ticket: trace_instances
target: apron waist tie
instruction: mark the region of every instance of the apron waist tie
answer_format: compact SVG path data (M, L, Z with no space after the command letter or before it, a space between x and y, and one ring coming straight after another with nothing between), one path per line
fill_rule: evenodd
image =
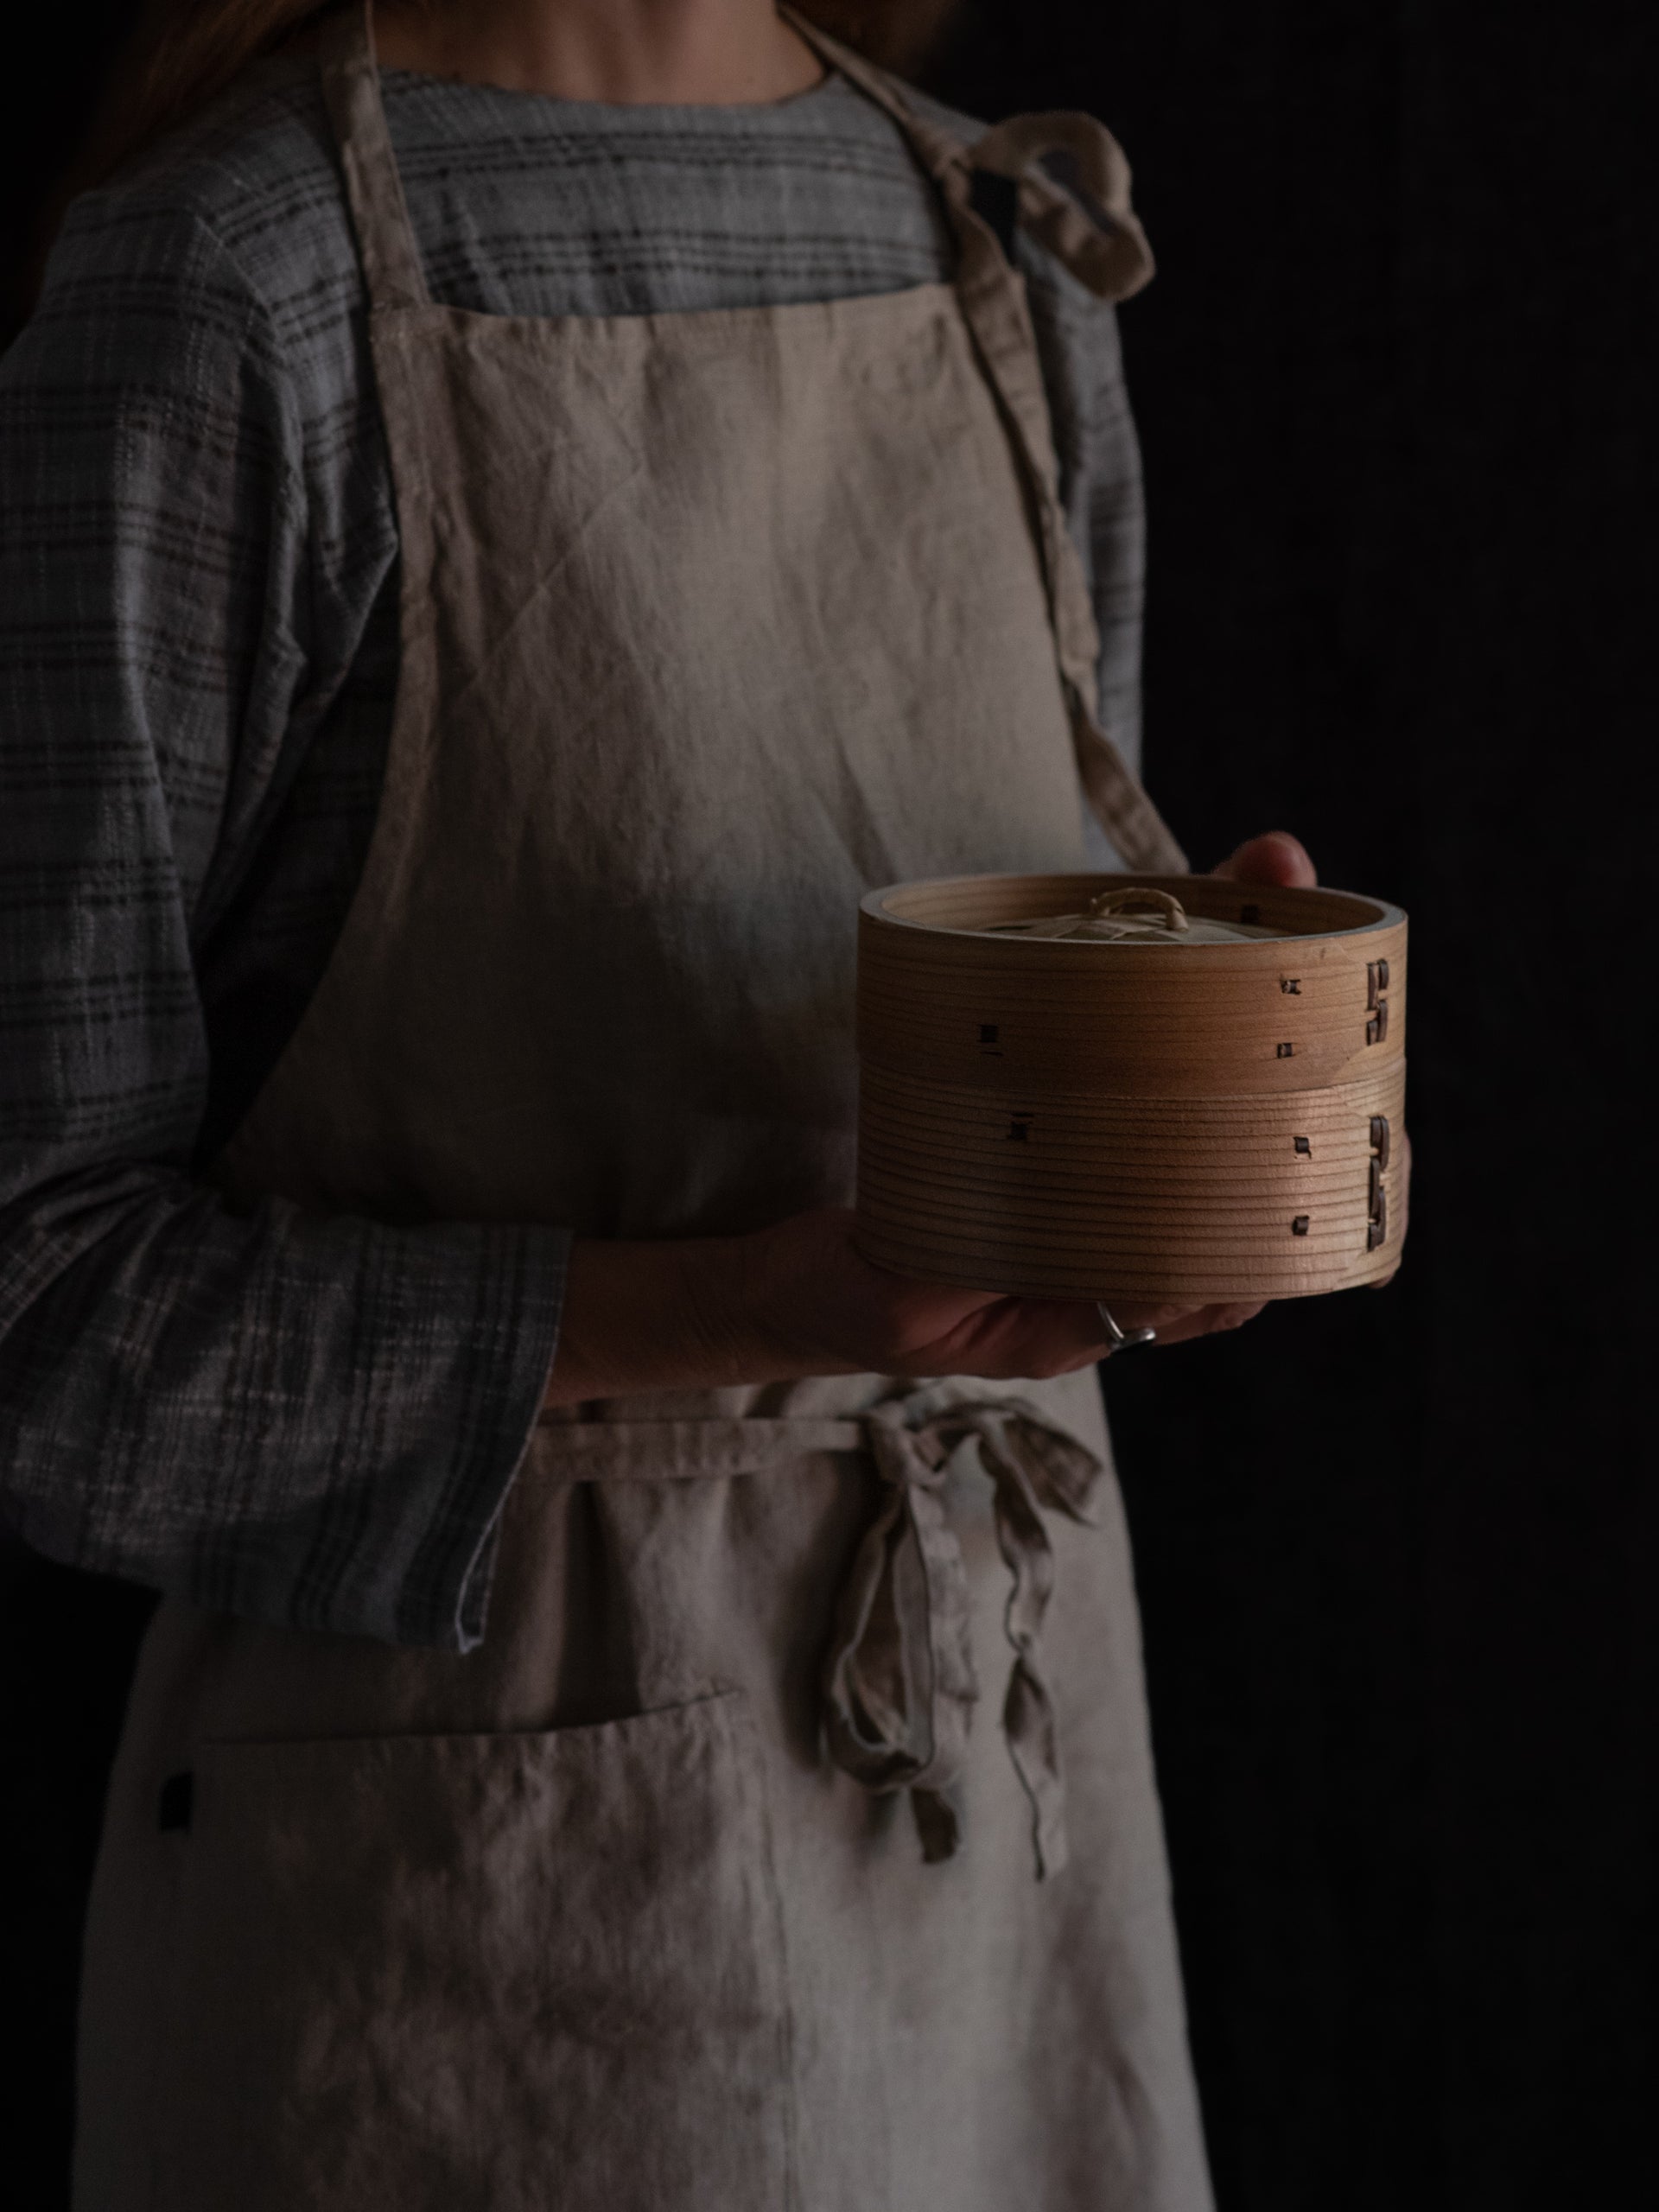
M1103 1465L1094 1452L1022 1398L963 1399L959 1384L933 1383L849 1419L727 1418L656 1422L549 1421L538 1432L563 1472L575 1460L580 1479L682 1478L747 1474L804 1452L862 1450L871 1456L887 1493L858 1549L842 1593L823 1680L826 1740L833 1760L873 1793L908 1789L925 1860L950 1858L960 1842L960 1815L950 1795L963 1770L970 1713L979 1694L971 1649L969 1586L960 1548L942 1499L948 1459L970 1437L994 1488L994 1521L1000 1550L1013 1578L1004 1621L1014 1658L1001 1719L1012 1761L1030 1806L1038 1878L1059 1872L1066 1861L1063 1785L1053 1704L1039 1662L1039 1634L1053 1587L1054 1561L1044 1508L1083 1522Z
M946 1516L942 1496L947 1463L955 1447L972 1437L994 1488L994 1518L999 1547L1013 1579L1005 1613L1005 1630L1014 1656L1001 1716L1010 1756L1030 1805L1038 1878L1059 1871L1066 1862L1064 1796L1053 1703L1039 1664L1039 1638L1053 1586L1054 1556L1041 1509L1046 1506L1082 1522L1102 1464L1094 1453L1020 1399L940 1405L938 1388L867 1411L861 1424L888 1497L864 1537L844 1587L824 1677L825 1722L830 1756L853 1777L874 1791L908 1788L925 1859L949 1858L960 1840L960 1816L950 1794L963 1767L969 1718L978 1693L970 1642L969 1588L960 1548Z

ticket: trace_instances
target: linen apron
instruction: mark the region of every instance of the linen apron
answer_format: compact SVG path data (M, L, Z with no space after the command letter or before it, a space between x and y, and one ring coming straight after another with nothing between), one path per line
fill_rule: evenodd
M148 1637L113 1782L86 1942L76 2201L82 2212L1200 2212L1208 2202L1147 1736L1129 1559L1093 1374L1022 1385L850 1377L593 1403L543 1419L504 1510L486 1638L469 1656L269 1627L164 1604ZM1078 774L1132 862L1179 868L1179 854L1093 723L1093 620L1063 519L1030 321L977 175L1102 294L1130 290L1148 266L1115 148L1078 118L1001 127L969 153L911 114L894 86L802 26L825 58L893 115L944 198L960 252L955 283L817 304L613 319L490 318L430 303L385 126L366 14L328 30L322 75L364 269L402 543L402 667L384 798L362 885L317 996L222 1165L227 1191L392 1218L537 1218L602 1236L734 1232L851 1194L855 914L869 886L945 872L1082 866ZM1104 213L1096 226L1030 161L1059 142Z

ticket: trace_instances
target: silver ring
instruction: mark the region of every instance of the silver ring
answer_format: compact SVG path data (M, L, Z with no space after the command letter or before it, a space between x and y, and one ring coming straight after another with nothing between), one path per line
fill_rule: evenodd
M1110 1357L1122 1350L1152 1343L1155 1340L1156 1332L1154 1328L1145 1327L1126 1332L1120 1327L1106 1305L1096 1301L1096 1311L1107 1333L1107 1349L1103 1357Z

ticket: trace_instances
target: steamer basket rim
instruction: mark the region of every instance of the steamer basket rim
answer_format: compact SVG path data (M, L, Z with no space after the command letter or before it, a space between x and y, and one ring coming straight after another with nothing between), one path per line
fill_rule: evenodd
M974 928L916 918L890 911L887 902L899 896L1031 881L1052 881L1057 885L1098 884L1102 888L1135 885L1179 891L1180 885L1215 886L1229 898L1259 890L1275 901L1339 898L1369 911L1369 917L1343 926L1293 932L1290 938L1258 939L1237 945L1203 944L1183 948L1192 960L1211 956L1224 959L1286 941L1306 944L1332 939L1363 937L1397 928L1408 920L1405 910L1390 902L1324 884L1314 887L1242 886L1233 880L1210 874L1178 875L1088 869L1074 871L994 871L905 880L870 891L860 899L860 912L874 922L925 936L950 937L998 943L1005 946L1040 944L1044 952L1095 953L1108 948L1117 958L1139 953L1161 955L1169 948L1158 943L1122 942L1103 949L1097 940L1055 938L1033 940L1011 937L999 930Z

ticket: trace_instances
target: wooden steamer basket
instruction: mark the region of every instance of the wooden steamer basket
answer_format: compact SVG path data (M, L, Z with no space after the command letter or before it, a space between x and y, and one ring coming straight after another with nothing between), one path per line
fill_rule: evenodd
M1250 887L1210 876L979 875L899 885L867 896L859 918L858 1037L861 1065L857 1243L869 1260L920 1279L1010 1294L1190 1304L1306 1295L1375 1281L1396 1266L1405 1224L1395 1186L1403 1124L1407 921L1401 909L1348 893ZM1134 887L1172 895L1192 918L1281 932L1231 943L1186 943L1175 929L1135 944L996 934L1005 925L1088 909L1098 897Z

